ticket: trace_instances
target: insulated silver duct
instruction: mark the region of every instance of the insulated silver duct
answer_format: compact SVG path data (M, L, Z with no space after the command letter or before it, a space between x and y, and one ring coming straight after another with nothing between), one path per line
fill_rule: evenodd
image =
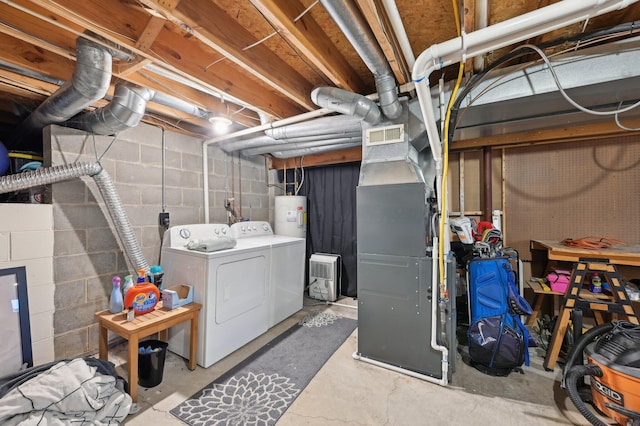
M227 152L233 152L246 149L263 147L272 145L281 147L290 143L301 143L323 141L330 139L361 137L363 131L359 130L354 132L344 133L326 133L321 135L305 136L277 140L267 136L260 136L253 138L229 142L220 145L221 149Z
M82 113L69 124L73 127L100 135L113 134L126 129L137 126L144 116L148 102L153 101L159 104L199 117L204 117L209 114L206 110L175 97L127 82L118 82L115 87L113 99L108 105L89 112Z
M352 0L319 0L356 50L374 76L379 99L380 107L386 117L393 120L401 115L402 107L398 100L395 78L392 70L365 19L358 8Z
M265 130L265 134L274 139L286 139L307 136L323 136L328 134L351 133L362 133L361 118L341 115L336 115L288 125Z
M149 265L141 250L115 187L107 171L103 169L99 163L76 163L68 165L45 168L40 168L34 171L26 172L0 177L0 193L6 193L43 185L66 181L84 176L89 176L93 178L104 200L107 209L115 227L118 236L122 244L124 251L132 265L137 269L149 270Z
M98 100L105 96L110 84L112 64L112 54L108 49L80 36L76 41L77 54L76 59L76 68L71 79L62 86L34 110L14 131L10 137L12 141L29 138L48 124L62 122L67 120Z
M137 126L144 115L147 103L154 96L155 92L151 89L143 88L127 82L122 83L118 82L115 87L112 101L107 105L81 114L69 124L74 127L90 132L101 135L113 134L131 127Z
M270 154L277 158L291 158L303 156L308 155L317 154L325 152L335 151L361 146L361 143L350 143L346 144L341 144L327 145L319 147L308 148L286 151L277 152L273 152Z
M352 137L332 139L325 139L307 142L289 142L242 150L241 152L245 157L250 157L273 152L278 152L301 149L308 148L325 146L329 145L336 146L340 144L352 144L354 143L361 144L362 138L360 133L359 135Z
M377 105L371 100L364 96L333 87L321 87L313 90L311 94L311 100L317 105L344 114L361 118L365 121L373 125L377 124L382 120L382 115Z

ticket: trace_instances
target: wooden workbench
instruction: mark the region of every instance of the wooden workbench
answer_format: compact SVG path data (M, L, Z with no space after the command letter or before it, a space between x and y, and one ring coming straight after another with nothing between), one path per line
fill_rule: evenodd
M541 240L530 240L530 249L534 257L533 250L541 250L545 252L548 260L564 261L569 262L577 262L582 259L597 260L611 264L617 265L640 266L640 245L616 245L610 248L605 249L593 250L583 249L566 246L557 241Z
M602 313L623 314L631 323L638 324L638 318L634 304L629 299L623 284L614 265L640 266L640 245L616 245L610 248L594 250L565 246L559 242L540 240L531 240L530 247L533 262L548 260L574 263L569 287L564 296L560 311L552 335L543 366L548 370L554 369L563 337L568 325L570 313L574 308L585 308L592 311L596 319L602 321ZM612 289L609 293L595 294L584 288L591 271L598 272ZM539 264L537 268L532 265L532 273L542 275L544 271ZM610 298L611 301L605 302L602 298Z
M132 398L133 402L137 402L138 374L138 344L140 339L159 332L159 340L167 341L167 332L170 327L190 320L190 346L189 369L193 371L196 367L196 358L198 327L198 315L202 305L197 303L191 303L171 310L163 308L161 301L152 312L136 316L133 321L127 321L125 312L113 314L108 310L95 313L99 324L99 359L108 360L108 334L109 330L125 338L128 342L128 369L129 393Z

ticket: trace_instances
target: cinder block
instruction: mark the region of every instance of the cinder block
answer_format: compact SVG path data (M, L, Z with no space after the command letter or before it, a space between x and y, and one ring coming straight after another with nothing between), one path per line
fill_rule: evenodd
M87 251L91 253L95 252L116 250L120 249L114 233L111 228L89 228L87 231Z
M10 243L10 256L12 261L27 259L49 257L53 256L53 230L47 231L38 231L16 232L11 232Z
M87 302L86 280L82 279L68 282L59 282L55 284L55 291L54 295L55 307L59 309L63 309L82 304Z
M57 309L54 314L54 331L56 336L62 334L75 330L85 328L95 322L95 312L102 310L102 307L109 304L97 303L88 303L83 305L79 305L68 309Z
M93 303L98 302L103 303L109 300L112 288L112 277L117 274L114 272L113 274L109 274L96 277L91 277L86 280L87 302L91 302ZM121 276L123 284L125 277Z
M46 364L55 361L54 341L54 337L46 339L37 341L32 341L32 350L33 360L34 366Z
M87 194L87 187L84 181L80 179L75 179L70 181L62 182L52 185L51 189L52 199L54 203L67 203L76 204L85 202Z
M0 215L3 219L0 223L0 232L19 230L25 231L36 230L49 230L53 229L53 220L52 205L44 204L33 204L7 203L5 204L0 204Z
M29 302L29 310L30 314L36 314L55 310L54 300L55 286L53 283L35 286L28 288Z
M54 340L54 346L55 350L54 353L55 359L62 359L73 358L83 354L87 353L89 349L88 344L88 329L84 327L64 333L56 333Z
M182 159L181 170L187 170L197 172L202 172L202 156L200 152L196 155L186 153L182 153Z
M44 258L30 259L20 261L20 265L25 266L26 271L28 288L35 286L54 283L53 266L53 257L42 257Z
M49 310L49 311L31 314L30 315L30 326L32 342L35 341L39 341L48 339L52 339L54 337L53 324L53 310Z
M10 234L7 232L0 232L0 262L8 262L10 259Z
M202 180L202 174L198 172L193 172L182 170L166 170L166 178L167 186L170 186L186 188L202 188L203 185Z
M56 255L67 255L85 251L86 249L86 231L82 229L77 229L73 230L58 230L54 231L54 251Z

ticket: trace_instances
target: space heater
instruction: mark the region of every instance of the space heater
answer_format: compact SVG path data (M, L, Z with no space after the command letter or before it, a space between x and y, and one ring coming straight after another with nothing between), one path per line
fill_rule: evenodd
M309 297L320 300L335 302L341 293L341 259L340 255L323 253L314 253L309 260Z

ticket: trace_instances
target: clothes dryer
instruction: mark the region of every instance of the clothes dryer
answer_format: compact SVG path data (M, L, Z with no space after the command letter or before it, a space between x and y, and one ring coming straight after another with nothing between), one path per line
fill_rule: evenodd
M197 363L205 369L268 330L268 297L270 262L270 246L250 244L241 240L236 241L235 247L209 252L190 249L186 246L215 247L219 241L229 241L231 232L227 224L193 224L173 227L166 231L161 252L161 264L165 273L163 281L164 288L182 284L192 285L194 289L194 301L203 304L199 317ZM168 350L187 358L189 351L189 327L178 325L170 329Z
M269 223L262 221L238 222L231 225L231 234L240 242L242 241L260 246L269 245L271 249L270 278L270 283L268 299L268 308L269 314L268 327L270 328L302 309L303 303L306 243L306 239L297 237L275 235Z

